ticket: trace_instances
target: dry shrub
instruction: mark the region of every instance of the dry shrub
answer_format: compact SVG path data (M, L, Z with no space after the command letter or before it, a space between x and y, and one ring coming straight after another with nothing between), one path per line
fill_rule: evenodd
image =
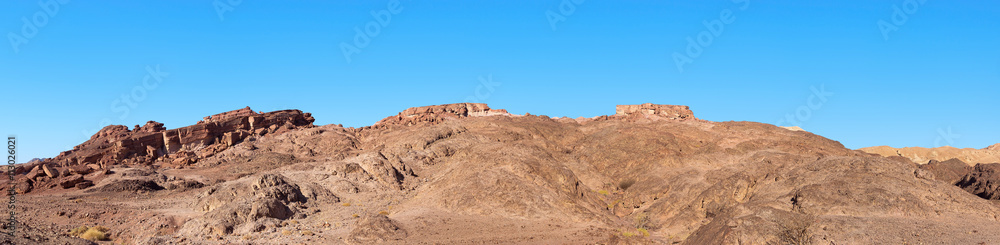
M633 179L627 179L620 182L619 183L618 187L623 190L623 191L628 189L630 187L635 184L636 181Z

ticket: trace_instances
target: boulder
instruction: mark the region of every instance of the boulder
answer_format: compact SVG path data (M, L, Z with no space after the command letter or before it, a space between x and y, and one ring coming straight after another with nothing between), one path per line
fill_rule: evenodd
M84 181L84 179L82 175L71 175L60 179L59 184L63 189L75 187L78 183L80 183Z
M90 167L82 165L75 165L67 168L69 174L78 174L83 175L88 174L94 171L95 170Z
M93 182L88 180L84 180L76 184L75 187L78 189L85 189L89 187L94 186Z
M167 130L162 123L151 121L142 126L137 126L132 130L122 125L111 125L100 130L87 141L67 151L61 153L49 161L64 166L95 164L99 166L107 166L115 164L152 164L162 156L173 154L180 151L198 149L219 145L224 148L237 143L248 135L254 128L272 128L276 129L280 126L293 129L303 127L312 127L315 120L310 114L297 110L286 110L263 113L258 113L247 108L213 115L194 125Z

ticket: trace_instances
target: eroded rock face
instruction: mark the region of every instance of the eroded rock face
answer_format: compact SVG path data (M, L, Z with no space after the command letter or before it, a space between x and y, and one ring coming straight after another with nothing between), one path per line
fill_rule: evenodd
M144 125L136 125L132 130L122 125L111 125L100 130L87 141L53 158L41 159L32 163L32 171L22 171L17 173L27 172L27 175L17 177L19 181L31 180L45 182L38 186L51 186L47 181L55 181L64 188L72 187L85 180L74 177L71 181L59 180L59 177L74 174L83 175L115 165L147 165L156 163L161 165L175 167L184 167L211 156L250 137L259 137L265 135L277 135L295 129L312 127L313 118L310 113L304 113L298 110L287 110L262 113L256 113L248 107L242 109L209 116L194 125L175 129L167 130L161 122L149 121ZM34 188L19 188L28 192ZM41 181L40 176L49 177Z
M374 124L372 128L382 128L394 125L399 125L410 126L418 124L434 124L449 119L465 117L478 116L511 115L505 110L491 110L486 104L480 103L459 103L455 104L449 104L429 106L415 107L409 108L399 113L398 115L385 118Z
M314 120L309 113L303 113L298 110L288 110L263 113L257 113L247 108L209 116L195 125L170 130L166 130L161 123L150 121L141 127L137 125L133 131L122 125L108 126L101 130L89 140L69 151L64 152L55 158L48 161L64 166L95 164L102 167L113 164L149 164L161 157L174 158L190 157L190 154L177 154L181 152L192 152L200 158L213 154L252 135L262 135L272 133L280 133L294 128L311 127ZM222 145L222 147L211 147L215 145ZM187 163L192 161L177 161Z
M1000 200L1000 163L991 163L989 164L976 164L972 171L963 177L956 185L977 196L991 200Z
M951 160L943 161L931 160L926 164L920 165L919 168L926 170L932 173L935 179L943 181L950 184L955 184L967 174L971 172L973 168L961 160L955 159L949 159Z

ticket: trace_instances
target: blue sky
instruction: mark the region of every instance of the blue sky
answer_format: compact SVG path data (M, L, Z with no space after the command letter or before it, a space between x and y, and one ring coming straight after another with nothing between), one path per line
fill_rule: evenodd
M931 147L945 145L980 148L1000 142L999 120L1000 81L1000 2L994 1L761 1L432 1L129 1L125 2L44 0L40 1L4 1L0 6L0 29L5 38L0 46L0 80L4 101L0 132L19 136L20 158L51 157L80 143L107 123L133 126L153 119L174 128L193 124L205 116L248 106L261 111L295 108L314 113L318 123L361 127L412 106L478 101L513 112L575 117L613 114L615 104L661 103L689 105L700 118L716 121L752 121L799 126L853 148L878 145Z

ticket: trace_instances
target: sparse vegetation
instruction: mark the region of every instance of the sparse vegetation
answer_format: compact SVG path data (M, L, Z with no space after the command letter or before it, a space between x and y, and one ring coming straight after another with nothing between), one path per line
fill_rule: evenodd
M355 218L359 218L360 217L359 214L353 214L352 217Z
M380 215L384 215L388 216L389 214L388 212L383 210L384 211L380 211L379 213Z
M300 232L302 233L300 234L307 236L311 236L315 234L312 231L304 230Z
M627 238L630 237L635 236L636 234L632 232L623 231L622 234L622 236Z
M346 207L351 206L351 203L347 202L343 203L342 202L342 206Z
M650 234L647 229L643 228L638 228L637 230L645 237L649 237L650 235Z
M598 190L600 191L596 191L600 194L605 195L609 195L609 192L606 190Z
M105 241L109 240L109 239L106 233L110 230L108 228L101 226L88 227L86 226L80 226L80 227L73 229L69 232L69 235L78 237L84 239L94 241Z
M289 230L282 230L281 232L282 234L288 236L286 235L290 235L293 233Z
M807 219L796 219L790 220L784 223L778 223L780 231L778 237L780 240L780 244L785 244L800 245L811 244L811 235L808 230L813 223L811 218Z

